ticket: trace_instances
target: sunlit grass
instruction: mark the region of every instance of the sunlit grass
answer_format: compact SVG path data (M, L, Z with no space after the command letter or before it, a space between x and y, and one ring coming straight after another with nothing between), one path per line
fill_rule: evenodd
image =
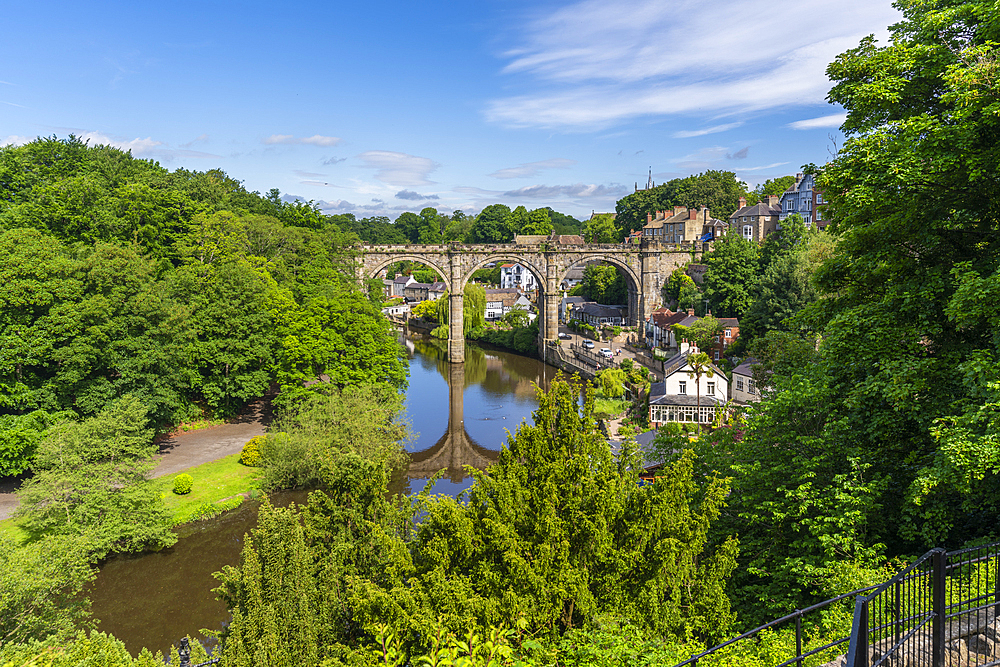
M238 453L157 479L164 502L175 524L184 523L201 507L241 493L246 493L257 487L257 469L245 466L240 463L240 454ZM173 481L176 476L183 473L188 474L194 479L191 492L184 495L173 494Z

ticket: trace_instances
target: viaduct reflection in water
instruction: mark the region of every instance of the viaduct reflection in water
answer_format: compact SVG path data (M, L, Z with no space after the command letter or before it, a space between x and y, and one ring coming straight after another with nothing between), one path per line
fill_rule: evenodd
M529 420L537 405L534 383L546 390L555 370L537 360L501 351L487 351L469 344L464 363L448 363L444 346L434 339L415 339L405 341L411 356L410 386L407 392L407 410L415 436L409 447L411 458L407 475L411 492L440 470L445 469L445 480L438 482L437 492L459 492L471 483L463 466L483 469L496 460L509 430L512 434L523 419Z

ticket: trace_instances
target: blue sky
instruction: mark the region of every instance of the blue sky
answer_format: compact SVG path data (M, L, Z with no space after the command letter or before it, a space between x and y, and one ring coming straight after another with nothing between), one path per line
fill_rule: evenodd
M869 33L885 40L887 28L900 14L883 0L715 0L586 0L579 2L484 0L477 2L49 2L6 3L4 39L0 40L0 144L18 144L38 136L76 134L97 143L111 143L170 168L222 169L254 191L272 189L318 202L326 211L389 216L426 207L475 212L492 203L552 208L579 217L608 210L651 171L656 182L709 169L730 169L752 185L829 159L843 111L826 103L825 64Z

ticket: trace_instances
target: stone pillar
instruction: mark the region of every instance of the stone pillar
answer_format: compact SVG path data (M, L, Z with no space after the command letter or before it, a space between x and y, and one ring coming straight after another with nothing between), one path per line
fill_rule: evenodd
M558 320L559 302L558 277L559 267L556 259L546 254L546 265L545 290L542 299L543 303L539 315L541 319L539 328L540 344L543 348L543 359L545 359L547 345L546 341L558 339L559 324Z
M450 258L449 303L449 322L448 361L455 363L464 362L465 343L464 338L462 268L459 254L452 254Z
M639 307L637 311L640 340L645 340L645 322L648 318L654 306L659 300L660 296L659 265L660 254L658 249L644 247L640 252L641 259L642 283L638 297Z

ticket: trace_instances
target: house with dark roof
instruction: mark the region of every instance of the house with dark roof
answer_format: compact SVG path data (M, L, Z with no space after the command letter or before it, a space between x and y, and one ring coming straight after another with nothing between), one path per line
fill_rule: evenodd
M796 182L784 191L780 198L780 219L783 220L790 215L797 213L801 215L808 229L815 223L817 228L822 229L826 227L828 221L823 218L822 210L826 203L822 191L815 188L815 176L811 174L804 174L800 172L796 174Z
M781 210L778 195L772 195L767 197L766 201L747 206L746 197L739 197L739 208L729 217L729 228L739 233L746 239L760 243L764 241L767 235L778 229Z
M739 336L740 327L738 318L717 318L722 327L722 331L716 336L712 345L704 350L707 353L717 362L721 359L725 352L725 349L734 343Z
M660 308L651 313L645 324L646 330L646 339L653 347L668 348L679 347L672 326L679 324L685 326L690 326L701 318L694 315L693 309L682 311L673 312L666 308Z
M445 283L439 281L434 283L422 283L414 282L407 285L404 290L404 294L408 300L415 302L439 299L446 291L446 287Z
M709 209L702 207L697 209L680 206L675 206L672 211L658 211L647 214L647 223L642 229L643 240L662 243L690 243L699 241L706 242L722 236L726 229L726 224L711 217Z
M625 325L627 307L623 305L605 305L592 302L585 302L569 311L569 318L582 321L596 327L605 325L612 326L621 326Z
M560 289L564 291L568 291L582 282L585 266L583 265L577 265L572 267L567 271L566 275L560 285Z
M744 404L761 401L761 397L759 389L756 385L753 375L753 368L759 364L755 359L749 358L732 370L731 397L733 401L740 404Z
M418 281L410 275L401 275L395 277L392 282L392 293L388 296L401 297L405 296L405 288L410 285Z
M714 363L709 366L710 376L706 373L696 377L690 364L690 356L699 351L695 346L684 350L674 357L664 362L664 381L651 384L649 396L649 422L655 429L669 422L691 422L703 424L710 424L714 422L717 410L726 404L728 397L728 381L726 375Z
M569 312L583 304L588 302L588 298L581 296L569 296L567 297L563 297L560 303L560 319L564 322L569 319Z
M485 288L486 298L485 321L496 321L515 308L521 308L531 314L531 303L517 288L505 288L497 289Z

